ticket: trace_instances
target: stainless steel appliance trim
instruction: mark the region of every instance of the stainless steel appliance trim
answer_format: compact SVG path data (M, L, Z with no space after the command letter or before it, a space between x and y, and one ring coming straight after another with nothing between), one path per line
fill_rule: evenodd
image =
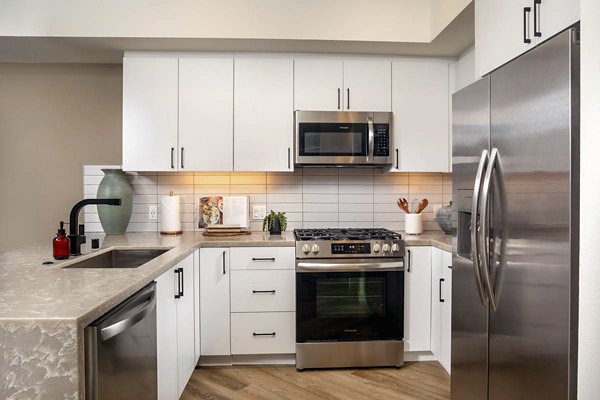
M296 368L300 370L314 368L371 367L376 367L391 366L400 367L404 365L404 342L395 340L386 340L376 341L319 342L301 343L296 343Z
M498 152L497 148L492 148L489 164L485 176L482 190L480 228L480 234L483 245L482 259L481 257L483 274L486 288L488 292L488 301L493 311L497 311L497 306L494 291L491 284L490 264L489 263L490 255L488 229L489 231L488 222L489 195L491 190L491 180L498 158Z
M98 398L98 357L97 334L97 329L95 326L91 326L84 329L85 341L85 399L94 400Z
M404 241L400 239L386 240L375 239L359 240L318 240L296 240L296 258L307 259L317 259L317 260L333 258L340 259L381 258L403 258L405 250L405 245ZM332 254L331 247L336 244L343 244L345 243L353 244L362 243L370 243L372 248L378 243L382 248L387 244L391 249L395 243L398 245L398 251L381 252L376 253L372 250L370 254ZM311 246L316 243L319 247L319 251L316 253L311 252L305 254L302 250L305 244Z
M383 261L373 261L365 259L351 259L349 260L341 260L331 261L327 260L313 261L296 261L296 272L336 272L383 271L404 271L404 264L403 260Z
M476 175L472 202L471 223L471 244L473 263L473 268L481 304L485 306L487 303L485 296L481 277L480 264L479 262L480 258L479 244L477 228L477 216L479 212L479 198L481 187L482 178L483 176L485 167L489 160L488 154L488 150L484 149L482 152Z
M154 287L151 287L135 296L140 297L150 294L150 298L140 308L135 314L128 317L106 327L99 326L101 340L106 341L123 332L148 316L154 309L156 305L156 295ZM125 310L119 310L122 312Z
M370 115L367 119L368 133L368 149L367 162L371 163L373 162L374 148L374 132L373 119Z

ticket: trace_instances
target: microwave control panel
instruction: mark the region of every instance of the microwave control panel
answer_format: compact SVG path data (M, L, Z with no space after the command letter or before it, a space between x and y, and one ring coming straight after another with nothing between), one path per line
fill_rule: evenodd
M379 156L388 157L390 149L389 148L389 139L390 133L389 128L389 124L374 124L374 149L373 156Z

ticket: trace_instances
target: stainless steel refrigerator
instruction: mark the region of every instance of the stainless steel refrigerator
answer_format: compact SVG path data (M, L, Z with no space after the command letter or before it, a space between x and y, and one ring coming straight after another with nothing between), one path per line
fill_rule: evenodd
M453 253L451 399L456 400L552 400L576 398L578 280L579 160L579 52L577 29L572 28L558 35L453 95L453 179L454 209L457 228Z

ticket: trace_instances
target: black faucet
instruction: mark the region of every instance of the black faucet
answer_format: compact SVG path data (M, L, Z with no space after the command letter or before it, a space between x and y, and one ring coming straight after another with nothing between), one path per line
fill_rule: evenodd
M81 255L81 245L86 243L86 237L84 233L84 225L79 226L79 233L78 230L78 216L80 211L84 206L92 204L101 205L108 205L117 206L121 205L121 199L117 198L109 198L107 199L85 199L80 201L74 205L70 213L70 233L68 236L70 240L70 251L71 255Z

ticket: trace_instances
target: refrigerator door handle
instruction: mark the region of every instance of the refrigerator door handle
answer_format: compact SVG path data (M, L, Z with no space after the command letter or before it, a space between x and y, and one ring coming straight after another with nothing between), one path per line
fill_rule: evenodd
M481 206L481 215L480 222L481 230L480 234L482 239L483 244L482 248L483 252L482 263L482 267L485 284L488 294L489 303L493 311L497 311L497 304L494 289L491 283L490 262L490 249L488 219L488 214L490 194L492 188L491 185L492 177L498 163L498 152L497 148L493 148L491 152L490 159L483 183Z
M477 227L477 216L480 211L480 203L479 199L481 190L481 185L486 165L489 162L488 149L483 149L477 170L472 201L471 220L471 245L473 261L473 266L476 284L480 299L482 305L486 306L487 302L483 287L480 266L480 256L479 241Z

